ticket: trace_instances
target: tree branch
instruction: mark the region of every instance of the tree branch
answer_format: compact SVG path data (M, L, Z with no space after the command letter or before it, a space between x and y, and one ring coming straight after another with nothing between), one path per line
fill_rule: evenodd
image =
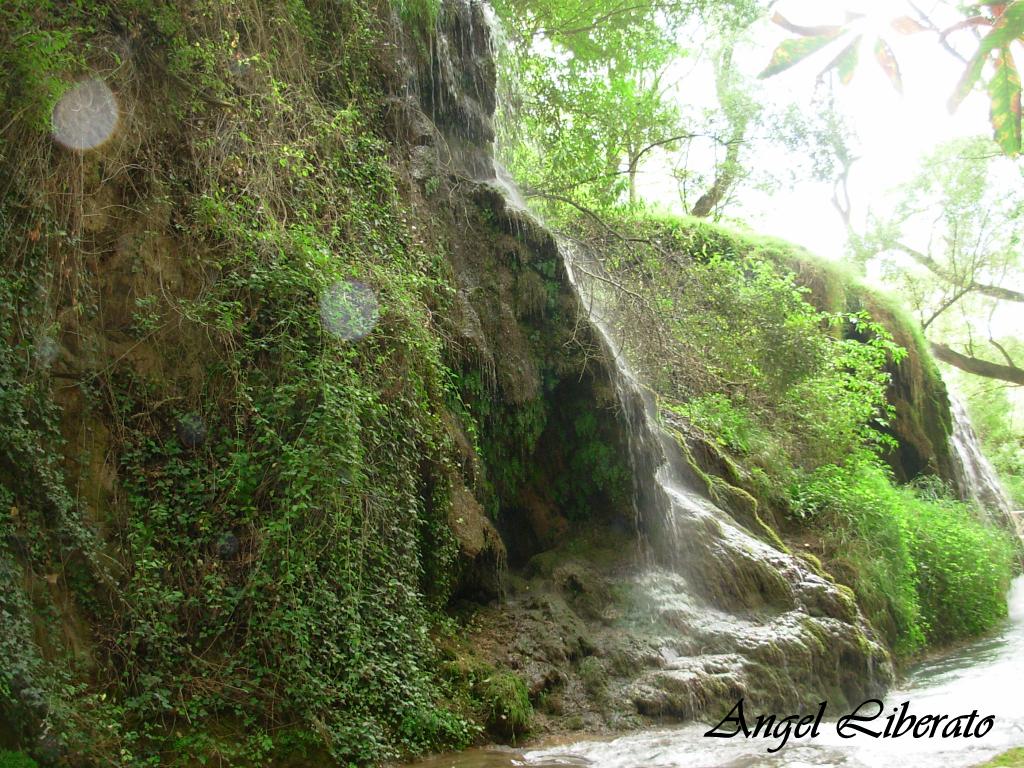
M1007 366L1016 368L1017 366L1003 345L990 336L989 342L1002 354Z
M1016 366L998 364L978 358L964 355L943 344L932 342L931 349L936 358L959 369L969 373L987 378L1000 380L1019 386L1024 386L1024 370Z
M914 10L923 26L938 34L940 43L945 50L964 64L968 64L968 59L953 47L942 34L942 32L932 20L929 15L914 2L910 2L909 5Z
M958 283L954 275L950 275L935 259L900 242L896 242L892 244L919 264L923 266L937 276L954 284ZM980 283L972 280L963 287L968 291L975 292L1000 300L1024 303L1024 292L1017 291L1012 289Z
M943 313L951 307L971 290L968 288L962 288L957 291L938 308L933 313L922 325L922 330L926 331L931 324Z

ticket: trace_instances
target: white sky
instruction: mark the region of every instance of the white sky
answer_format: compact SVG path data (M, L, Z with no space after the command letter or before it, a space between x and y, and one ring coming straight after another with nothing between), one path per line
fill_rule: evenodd
M913 13L903 0L780 0L774 8L793 23L811 25L841 23L847 10L866 14L892 45L902 69L904 96L897 94L867 49L863 52L852 84L839 87L839 106L850 118L861 160L856 163L849 183L855 224L863 219L868 205L877 205L886 192L914 175L923 156L943 142L959 136L986 135L990 132L986 100L983 94L973 93L953 116L947 110L948 99L964 66L938 45L936 34L902 35L887 26L892 19ZM828 258L843 258L846 230L831 202L832 185L803 182L791 190L784 189L769 196L746 190L735 213L760 232L786 238ZM817 76L841 48L832 44L784 72L758 83L757 97L767 103L782 105L794 102L810 110ZM738 49L733 63L751 79L767 64L777 43L795 36L765 18L751 30L751 43ZM675 72L681 102L687 106L711 106L715 103L712 67L683 60ZM676 182L658 168L660 158L655 155L645 168L641 182L645 198L670 206L679 204ZM758 146L757 166L783 172L794 161L784 150ZM951 19L937 14L938 23Z
M810 26L843 23L847 11L867 15L867 30L879 32L893 48L901 69L904 95L899 95L874 59L869 34L852 83L837 86L838 107L847 117L856 139L852 148L859 158L848 181L854 230L863 231L868 209L885 212L887 194L918 173L922 159L940 145L957 137L991 135L986 94L975 90L952 115L946 106L965 65L941 46L935 33L902 34L891 27L892 19L917 16L905 0L778 0L773 9L793 23ZM832 202L832 184L802 181L769 194L745 187L731 213L755 231L793 241L826 258L838 260L845 258L846 229ZM757 83L757 99L781 107L794 102L811 111L816 79L845 43L831 44L784 72ZM752 27L749 44L737 47L733 63L751 80L765 67L778 43L795 35L765 19ZM679 100L686 108L715 106L714 76L710 65L691 57L682 61L671 74L678 80ZM678 186L663 164L667 156L653 153L640 178L644 198L671 208L679 208ZM784 148L761 143L747 163L780 175L795 162ZM963 17L935 0L921 0L919 4L942 29ZM1024 332L1024 313L1010 306L996 318L999 333ZM976 46L970 32L958 32L949 39L967 56ZM707 143L692 152L711 150Z
M882 206L886 192L915 175L923 156L942 143L959 136L989 135L988 102L983 94L973 93L952 116L946 104L965 66L940 46L935 34L902 35L888 27L891 20L902 15L914 15L910 6L898 0L847 0L833 3L820 0L782 0L775 8L793 23L811 25L841 21L846 10L868 14L870 19L890 43L901 66L905 94L899 96L871 55L870 49L864 51L852 83L839 87L839 107L850 116L861 157L851 173L850 194L854 207L854 226L863 221L867 206ZM759 230L793 240L828 258L842 258L846 234L841 220L831 203L831 186L806 183L763 200L753 196L743 201L746 215L757 222ZM837 54L835 45L817 53L791 69L763 82L765 95L780 101L812 94L817 73ZM793 35L766 20L754 31L754 45L740 65L751 75L763 68L776 44ZM936 14L940 26L957 18Z

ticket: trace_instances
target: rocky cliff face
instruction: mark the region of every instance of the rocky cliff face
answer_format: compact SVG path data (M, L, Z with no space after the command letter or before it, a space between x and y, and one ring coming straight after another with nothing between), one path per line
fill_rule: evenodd
M121 105L117 131L106 144L86 152L62 149L35 125L12 122L2 168L13 187L4 211L3 413L10 428L3 432L2 635L3 744L27 746L43 759L102 763L123 752L141 760L165 752L215 754L236 763L305 753L354 761L466 742L466 732L432 713L444 702L479 716L503 739L502 711L458 698L502 669L522 677L542 725L553 729L626 727L717 710L741 696L762 707L864 697L891 681L892 668L847 591L733 510L731 517L699 497L666 502L657 521L634 503L637 492L651 495L658 462L681 464L671 445L654 464L636 458L637 424L607 342L587 319L555 238L511 200L493 168L494 59L485 6L476 0L448 0L433 22L401 20L386 6L284 6L271 14L258 2L151 17L113 3L91 39L89 67L110 81ZM912 372L906 402L906 475L914 475L940 449L913 429L923 395ZM674 558L646 546L668 519L679 523ZM448 612L461 619L453 637L437 627Z
M494 381L482 430L485 473L490 473L498 523L512 565L505 600L479 609L471 625L471 645L493 662L523 675L542 722L554 729L628 727L663 718L691 718L745 696L768 706L782 706L787 697L855 699L886 684L892 673L884 653L868 636L850 595L807 563L756 538L764 532L750 520L752 534L697 493L661 483L662 472L681 472L680 481L699 485L679 447L645 415L645 398L614 358L608 338L581 310L579 288L566 279L565 255L548 234L516 205L515 192L487 177L470 197L486 220L494 220L516 259L496 260L478 246L494 236L470 229L473 259L453 250L456 281L465 297L455 330ZM446 4L438 33L456 40L430 47L430 72L416 88L425 114L442 102L448 106L435 122L440 138L433 146L439 164L453 146L468 154L468 162L454 156L445 184L460 185L459 169L487 169L491 135L487 130L466 131L461 120L493 108L493 69L480 64L482 7L476 2ZM516 314L515 306L540 306L539 314ZM437 51L460 51L452 61L438 60ZM418 147L409 162L421 163L428 150Z

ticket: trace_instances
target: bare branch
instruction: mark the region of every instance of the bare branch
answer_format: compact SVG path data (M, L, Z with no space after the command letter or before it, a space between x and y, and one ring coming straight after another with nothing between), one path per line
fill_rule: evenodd
M1014 365L1005 365L994 363L980 358L964 355L943 344L932 342L931 349L936 358L963 371L987 378L1001 380L1017 386L1024 386L1024 370Z
M971 280L964 286L968 292L974 292L1000 300L1024 303L1024 292L1018 291L1000 286L995 286L981 283ZM952 275L946 270L933 258L900 242L895 242L893 245L937 276L954 284L959 282L954 274Z
M1007 351L1004 346L1003 346L993 338L990 337L989 341L1001 354L1009 367L1016 368L1016 364Z

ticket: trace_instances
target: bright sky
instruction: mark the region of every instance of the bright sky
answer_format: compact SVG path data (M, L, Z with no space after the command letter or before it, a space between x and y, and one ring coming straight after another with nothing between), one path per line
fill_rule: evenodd
M880 206L885 193L914 175L922 157L942 143L958 136L989 135L988 106L983 94L973 93L952 116L947 109L948 100L964 66L939 45L935 34L902 35L890 27L891 20L914 12L904 0L781 0L773 8L795 24L814 25L842 23L847 11L866 14L871 28L882 33L893 48L902 70L905 94L900 97L874 60L869 49L864 50L852 83L839 87L839 108L849 116L861 158L854 166L849 185L855 226L864 219L868 206ZM841 219L831 203L832 185L801 182L793 189L784 189L769 195L748 190L742 196L737 214L758 231L794 241L827 258L843 258L846 232ZM836 45L828 46L783 73L758 83L757 98L781 106L796 102L810 111L817 76L841 48ZM765 19L752 29L751 43L738 49L733 63L752 79L767 64L776 45L794 35ZM674 75L678 80L680 100L687 105L713 106L715 100L712 68L689 59L680 63ZM679 204L676 182L658 167L658 157L646 167L642 182L646 198L671 206ZM793 163L792 157L784 149L758 146L757 166L782 173ZM934 17L939 26L957 21L957 14L937 9Z
M891 44L901 67L905 95L899 96L867 49L863 52L855 77L848 86L839 86L840 108L850 116L862 158L855 165L850 181L855 226L863 220L867 207L885 205L882 199L889 190L914 176L922 157L942 143L956 137L989 134L988 107L984 94L973 93L952 116L947 109L948 99L965 66L940 46L935 34L902 35L889 26L891 19L914 13L907 3L896 0L851 0L827 2L820 0L782 0L775 8L793 23L813 25L841 22L846 10L867 14L870 22ZM754 220L761 231L793 240L828 258L842 258L846 230L831 203L831 186L806 183L767 198L752 195L743 201L746 215ZM786 72L762 82L766 97L781 102L792 100L808 102L818 73L837 54L836 46L818 52ZM754 31L752 51L738 63L753 76L767 63L776 44L793 35L766 20ZM956 16L936 10L935 19L940 26L956 21ZM775 160L785 164L784 155Z
M773 8L794 24L812 26L844 23L847 11L867 15L865 43L852 83L837 86L838 107L846 116L855 138L854 151L859 157L848 180L854 230L863 231L868 209L885 212L887 194L917 174L923 158L943 143L958 137L991 136L986 95L976 90L951 115L947 108L949 98L965 66L939 44L938 35L929 31L907 36L893 29L891 22L902 16L917 17L907 0L779 0ZM832 184L800 181L792 188L787 187L768 193L745 187L732 213L756 231L795 242L824 257L837 260L845 258L846 230L839 214L832 204ZM817 78L846 43L831 44L779 75L758 82L756 98L779 107L796 103L810 112ZM766 65L778 43L795 36L766 18L752 28L748 45L738 47L733 64L752 80ZM688 106L715 107L714 76L710 65L691 57L680 62L675 71L680 102ZM654 154L643 171L643 196L669 207L679 207L677 183L661 164L666 156ZM882 35L893 49L902 71L903 95L899 94L876 62L871 47L870 32ZM753 164L781 176L794 163L792 154L780 146L759 144ZM919 5L941 29L963 19L956 11L932 0L920 0ZM1024 317L1017 307L1008 307L994 319L999 333L1024 332ZM971 32L958 32L949 39L967 55L975 50ZM691 152L712 151L710 143Z

